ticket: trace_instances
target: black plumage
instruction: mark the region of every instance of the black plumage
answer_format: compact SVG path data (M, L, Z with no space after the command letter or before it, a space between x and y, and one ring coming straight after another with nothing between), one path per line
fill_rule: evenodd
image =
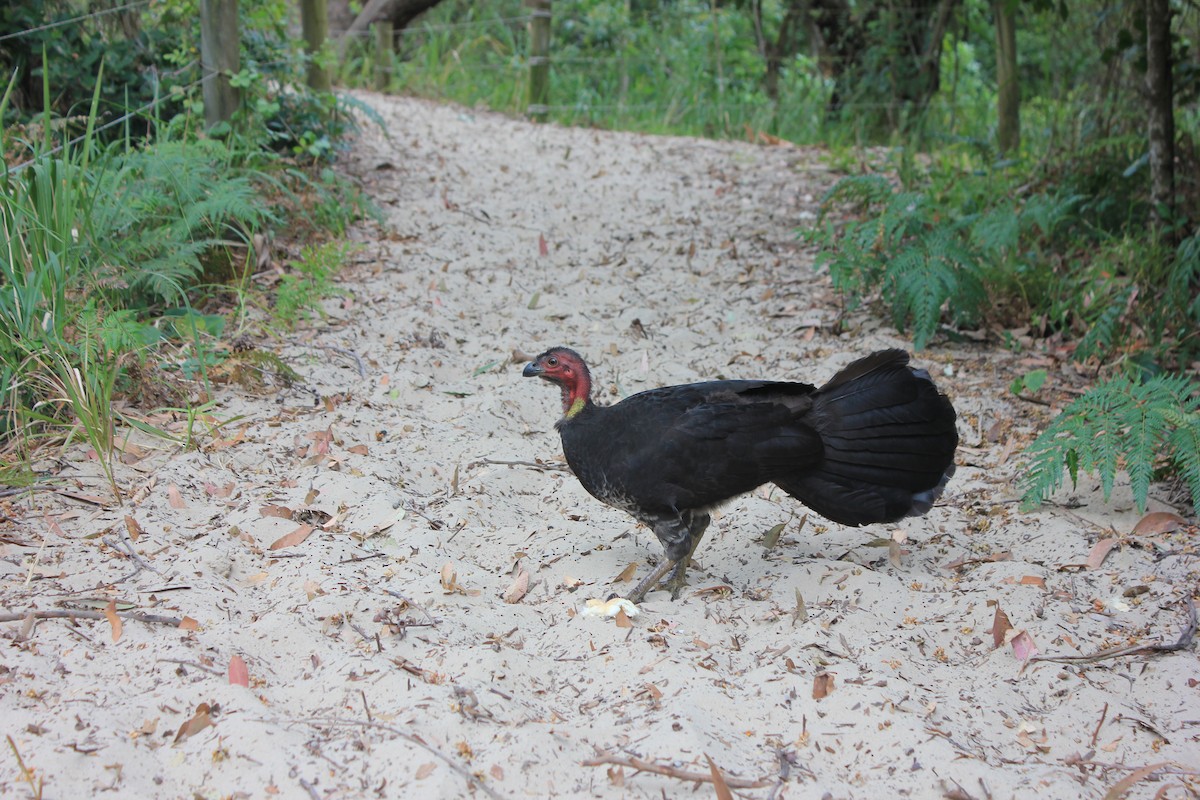
M688 559L709 523L709 510L770 481L828 519L851 526L888 521L928 512L952 474L957 439L955 409L924 371L908 367L908 354L899 350L880 351L850 364L820 389L805 383L741 380L705 382L647 390L606 408L591 402L591 375L585 362L574 350L553 347L524 368L525 377L540 377L561 386L564 414L557 424L567 461L585 489L601 501L625 511L654 529L670 561L636 587L629 598L638 602L675 563L670 587L676 597L682 588Z

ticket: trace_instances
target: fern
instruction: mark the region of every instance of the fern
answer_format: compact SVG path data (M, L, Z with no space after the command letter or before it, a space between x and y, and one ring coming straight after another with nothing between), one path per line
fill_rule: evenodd
M829 225L808 233L808 238L824 246L817 261L827 266L836 289L854 303L867 293L878 288L891 307L894 324L902 330L911 328L916 349L924 348L938 329L945 306L954 322L974 321L986 300L979 255L962 223L940 218L928 196L918 192L895 191L879 176L857 176L840 181L827 196L823 214L829 213L831 201L858 203L858 218L839 227Z
M1137 508L1145 510L1150 483L1160 473L1178 475L1191 491L1193 504L1200 507L1200 386L1185 376L1160 375L1141 382L1122 376L1100 383L1067 407L1025 452L1028 458L1022 496L1027 508L1050 496L1064 484L1064 468L1075 485L1080 471L1098 474L1106 501L1110 496L1120 469L1126 470Z

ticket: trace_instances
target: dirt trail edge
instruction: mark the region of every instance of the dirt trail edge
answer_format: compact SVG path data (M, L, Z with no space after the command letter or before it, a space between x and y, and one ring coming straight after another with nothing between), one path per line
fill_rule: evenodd
M1084 655L1122 644L1173 642L1188 623L1185 595L1197 585L1197 558L1162 535L1130 536L1137 519L1126 496L1104 505L1090 486L1064 496L1080 503L1023 514L1015 502L1015 455L1045 410L1014 399L1005 387L1026 368L1014 354L945 343L915 355L956 402L962 439L958 474L928 517L863 530L827 524L769 486L726 507L710 528L681 601L653 592L630 626L581 614L588 600L629 589L629 565L643 571L662 554L651 533L588 497L561 465L553 389L520 376L519 356L564 343L590 358L602 401L658 385L719 377L770 377L822 382L858 355L908 342L868 315L852 315L839 330L837 300L796 237L834 178L818 151L542 126L418 100L362 94L388 126L366 130L348 164L388 216L351 232L361 242L323 319L304 325L277 350L305 384L266 397L222 387L216 417L241 417L190 452L161 449L117 467L132 499L119 509L45 493L20 501L22 523L2 547L3 613L88 609L100 618L5 621L0 696L9 745L0 761L0 795L34 796L27 779L44 781L44 798L214 798L646 798L715 795L690 777L717 768L739 797L1101 797L1128 778L1130 798L1197 788L1200 670L1194 649L1069 664L1021 660L1030 653ZM107 496L94 460L73 449L61 467L82 495ZM119 633L105 609L187 619L182 629L156 618L122 618ZM770 550L763 540L778 523L785 526Z

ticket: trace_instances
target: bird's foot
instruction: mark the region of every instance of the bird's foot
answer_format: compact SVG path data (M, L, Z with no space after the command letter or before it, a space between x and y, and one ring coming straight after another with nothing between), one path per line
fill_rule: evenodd
M631 591L625 598L636 604L641 603L647 593L657 588L664 575L675 566L675 562L668 560L664 560ZM673 594L673 599L678 595Z
M676 563L670 578L664 585L671 592L672 600L677 600L687 584L686 577L686 570L689 559L685 558Z

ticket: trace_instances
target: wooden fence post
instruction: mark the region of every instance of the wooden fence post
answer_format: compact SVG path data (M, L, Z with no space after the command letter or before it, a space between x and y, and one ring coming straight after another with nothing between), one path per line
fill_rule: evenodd
M551 15L551 0L529 0L531 11L531 19L529 25L529 85L527 115L535 121L544 121L548 115L549 86Z
M389 21L379 21L372 24L374 31L374 88L378 91L383 91L387 89L391 80L394 61L394 31L393 24Z
M240 101L239 91L232 86L230 78L240 70L239 56L240 42L238 22L238 0L201 0L201 69L203 78L202 91L206 127L211 128L219 123L229 121L237 109Z
M307 74L307 85L315 91L330 91L332 87L329 69L321 66L318 62L323 55L328 34L327 0L301 0L301 21L306 54L310 58Z

